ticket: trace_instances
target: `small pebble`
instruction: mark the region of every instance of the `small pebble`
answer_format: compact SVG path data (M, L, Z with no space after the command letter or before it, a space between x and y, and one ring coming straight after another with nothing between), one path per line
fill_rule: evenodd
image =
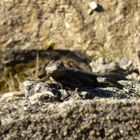
M91 10L95 10L98 6L98 4L94 1L93 1L89 3L89 8L90 6Z

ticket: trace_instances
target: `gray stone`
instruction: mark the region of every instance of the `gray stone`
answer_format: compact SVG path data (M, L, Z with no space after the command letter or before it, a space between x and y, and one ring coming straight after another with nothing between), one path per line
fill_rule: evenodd
M53 139L97 139L106 139L104 140L113 139L139 139L140 135L140 116L139 118L140 110L140 100L132 99L125 99L121 100L115 99L100 99L80 101L72 100L61 103L51 103L37 102L33 104L27 99L22 99L11 102L0 102L0 138L3 139Z

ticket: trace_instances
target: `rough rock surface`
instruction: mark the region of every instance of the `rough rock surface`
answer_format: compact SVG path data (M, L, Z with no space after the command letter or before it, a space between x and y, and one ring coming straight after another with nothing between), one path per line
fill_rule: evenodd
M90 91L72 91L63 89L59 85L53 84L53 86L49 85L48 83L44 83L36 81L26 81L21 84L20 88L20 92L7 93L0 96L0 139L8 140L23 139L41 139L39 140L48 139L92 139L125 139L134 139L138 140L140 136L140 83L133 81L119 81L124 87L123 89L119 89L115 87L108 87L104 88L100 87Z
M61 103L51 103L37 102L33 104L28 100L26 100L21 97L16 99L15 101L1 101L0 104L0 138L5 140L32 139L41 139L39 140L48 139L55 139L59 140L64 139L95 139L125 139L134 140L134 139L138 140L140 137L140 100L133 99L131 100L125 99L121 100L107 99L100 99L80 101L72 100Z
M20 90L24 95L26 97L32 101L34 101L34 99L37 101L41 100L42 101L46 101L46 102L50 101L52 102L57 101L61 102L72 99L84 99L103 98L111 98L124 99L136 98L140 98L140 85L138 82L132 81L118 81L119 84L122 85L123 89L118 88L114 86L115 87L110 86L93 88L88 88L88 89L83 87L80 89L71 90L70 88L64 88L62 87L64 86L59 83L46 83L35 81L28 80L21 83L19 88Z

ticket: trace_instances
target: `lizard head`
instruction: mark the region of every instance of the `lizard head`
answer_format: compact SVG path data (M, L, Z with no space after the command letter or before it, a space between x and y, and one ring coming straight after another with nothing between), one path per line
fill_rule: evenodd
M47 75L58 74L62 71L63 71L63 70L65 67L63 63L64 62L58 61L50 61L45 68L46 73Z

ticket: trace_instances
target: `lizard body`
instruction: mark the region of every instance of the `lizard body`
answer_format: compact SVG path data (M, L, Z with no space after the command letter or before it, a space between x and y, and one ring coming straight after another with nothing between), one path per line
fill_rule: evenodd
M127 79L123 76L119 74L115 73L105 73L107 74L91 73L85 72L81 70L74 68L69 68L65 67L63 63L60 61L52 61L45 67L45 71L47 76L41 80L46 80L48 76L49 78L50 76L58 82L60 82L62 85L75 88L78 87L86 87L95 88L100 86L102 84L96 79L99 77L103 77L107 80L106 81L116 86L117 87L122 88L122 84L121 86L117 81L121 80L125 80Z

